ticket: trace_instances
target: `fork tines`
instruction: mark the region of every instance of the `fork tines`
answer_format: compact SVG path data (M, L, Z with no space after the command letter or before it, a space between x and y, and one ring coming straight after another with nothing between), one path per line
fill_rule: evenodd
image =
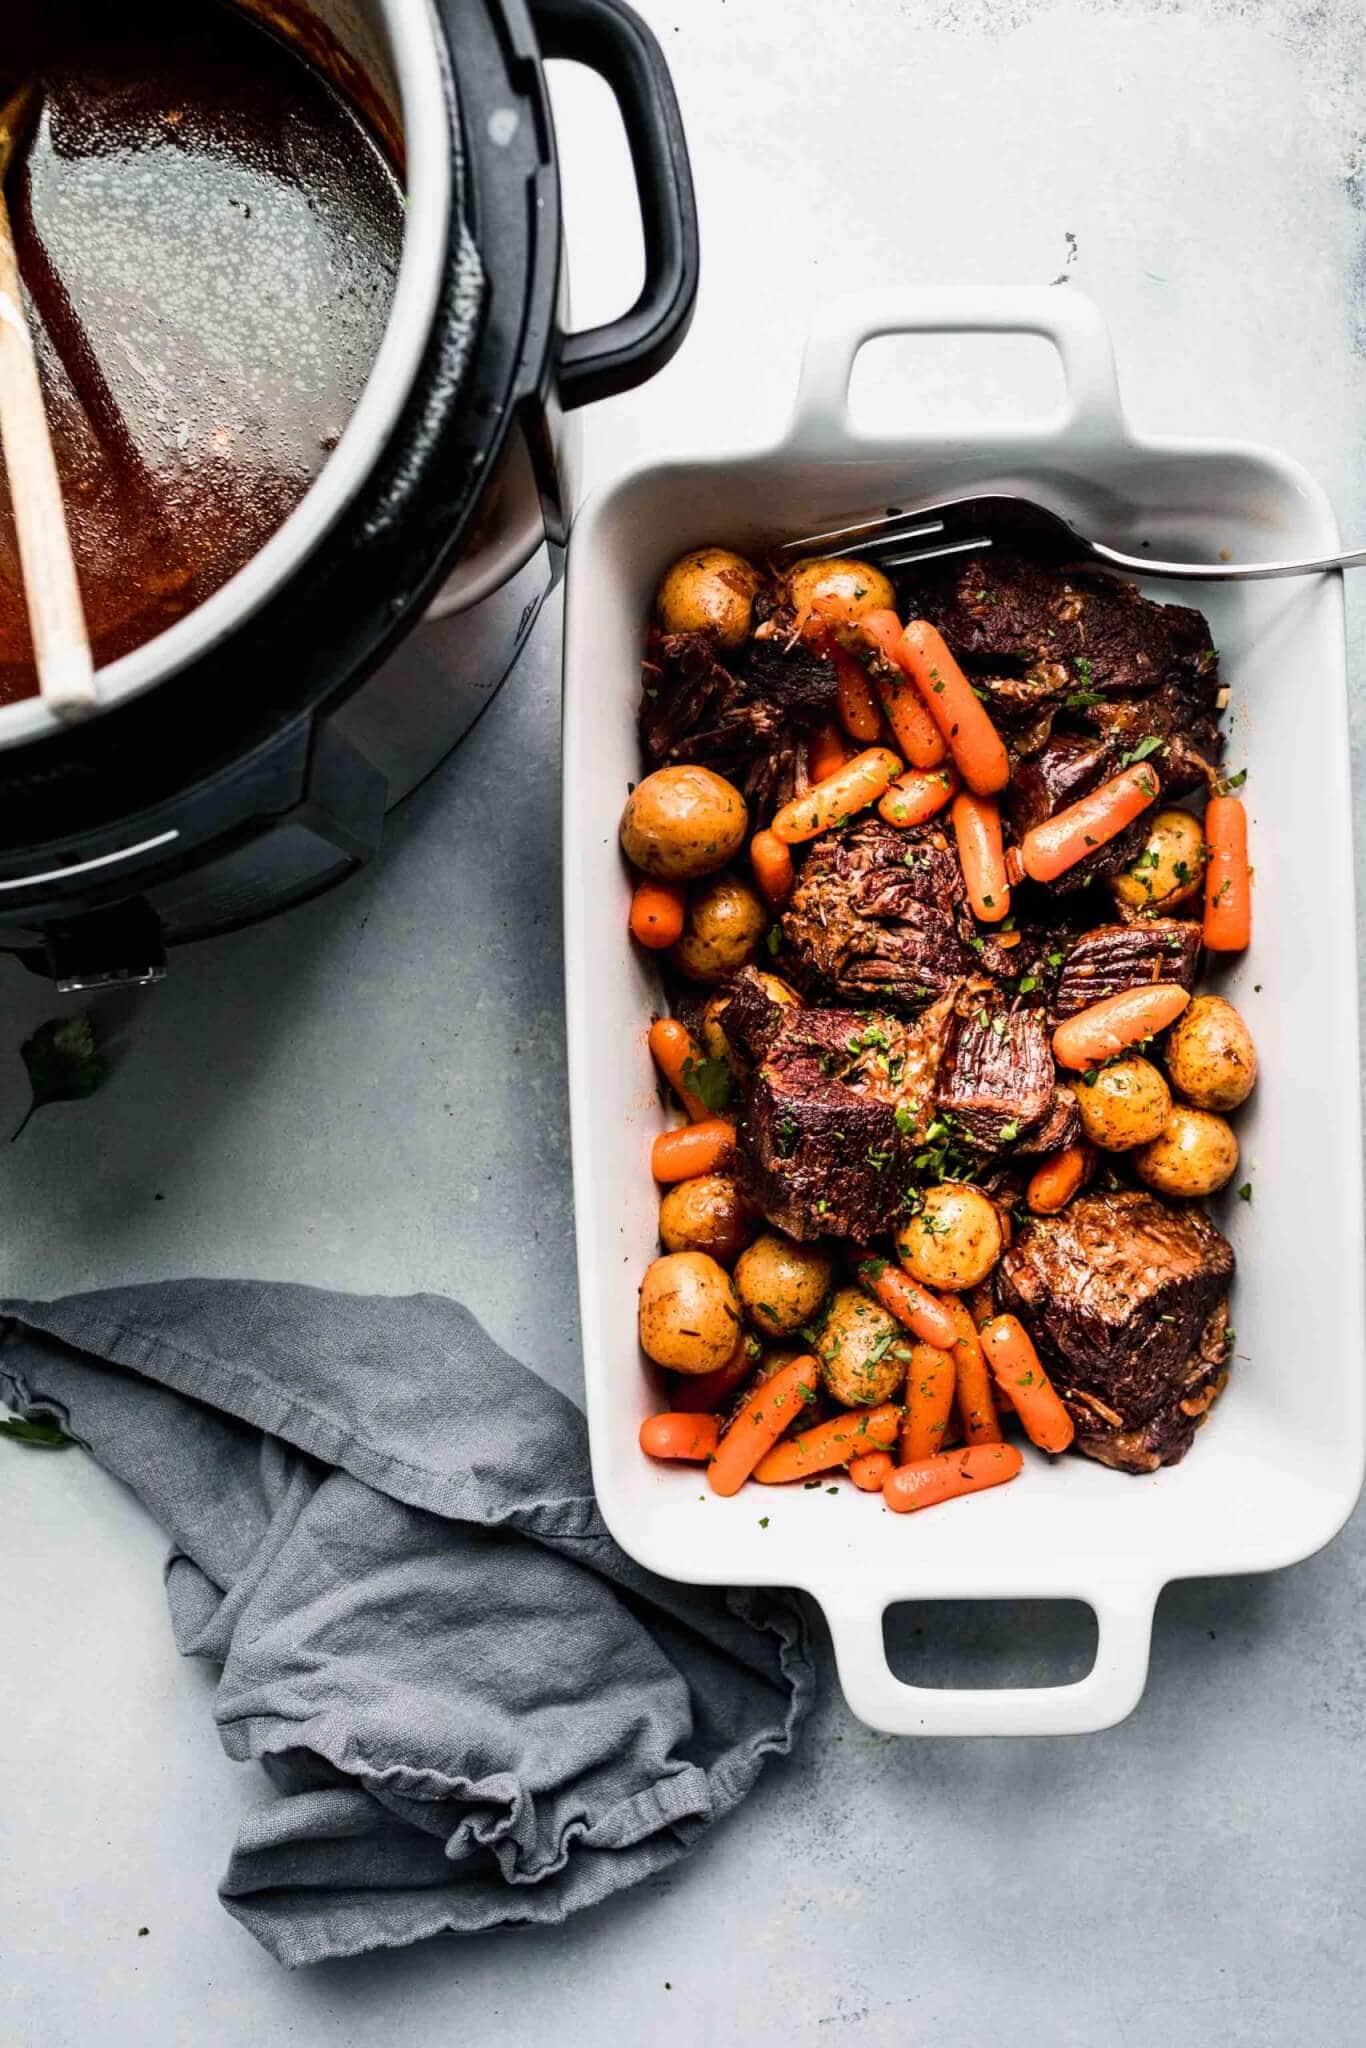
M894 567L980 551L993 545L989 536L981 535L958 540L947 540L945 520L934 518L911 524L903 523L907 515L897 514L882 516L782 543L774 552L777 557L819 553L828 556L858 555ZM922 547L910 545L921 541L931 543Z

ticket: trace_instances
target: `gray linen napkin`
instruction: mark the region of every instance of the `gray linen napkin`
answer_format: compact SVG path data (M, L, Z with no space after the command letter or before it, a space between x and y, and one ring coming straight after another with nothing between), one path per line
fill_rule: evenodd
M722 1593L671 1586L633 1564L607 1535L593 1498L583 1418L569 1402L498 1348L463 1307L436 1297L376 1298L246 1282L180 1281L39 1303L0 1303L0 1397L20 1411L51 1410L142 1502L173 1538L165 1579L178 1647L222 1665L214 1713L229 1757L260 1760L277 1794L247 1816L219 1892L227 1909L286 1966L504 1924L555 1921L669 1865L746 1795L768 1753L787 1753L810 1702L814 1673L798 1605L782 1593Z

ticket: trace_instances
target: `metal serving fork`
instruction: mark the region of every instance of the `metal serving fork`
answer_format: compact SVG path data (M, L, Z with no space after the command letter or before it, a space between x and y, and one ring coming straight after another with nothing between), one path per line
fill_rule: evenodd
M1000 544L1068 562L1089 562L1111 570L1158 579L1197 581L1253 580L1319 573L1334 569L1366 565L1366 549L1356 549L1310 559L1251 563L1206 563L1174 562L1125 553L1086 537L1058 513L1027 499L1003 493L953 499L907 513L889 514L785 543L774 552L781 557L813 554L857 556L893 567L982 552Z

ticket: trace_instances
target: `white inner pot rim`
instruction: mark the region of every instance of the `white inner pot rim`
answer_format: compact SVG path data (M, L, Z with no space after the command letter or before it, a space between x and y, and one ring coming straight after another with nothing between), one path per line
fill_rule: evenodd
M382 6L399 92L407 165L404 243L395 295L381 346L360 399L328 463L295 510L259 552L212 596L172 627L97 672L101 711L131 700L207 653L278 590L328 532L365 481L411 390L434 319L444 266L452 203L450 154L441 58L430 0L392 0ZM0 749L28 743L62 730L62 723L36 695L0 709Z

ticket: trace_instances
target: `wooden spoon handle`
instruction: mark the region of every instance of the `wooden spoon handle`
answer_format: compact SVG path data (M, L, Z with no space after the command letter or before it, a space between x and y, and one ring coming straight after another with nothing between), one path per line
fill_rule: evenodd
M91 650L44 403L23 298L7 203L0 189L0 434L12 500L41 697L54 712L67 719L85 716L96 707L98 698Z

